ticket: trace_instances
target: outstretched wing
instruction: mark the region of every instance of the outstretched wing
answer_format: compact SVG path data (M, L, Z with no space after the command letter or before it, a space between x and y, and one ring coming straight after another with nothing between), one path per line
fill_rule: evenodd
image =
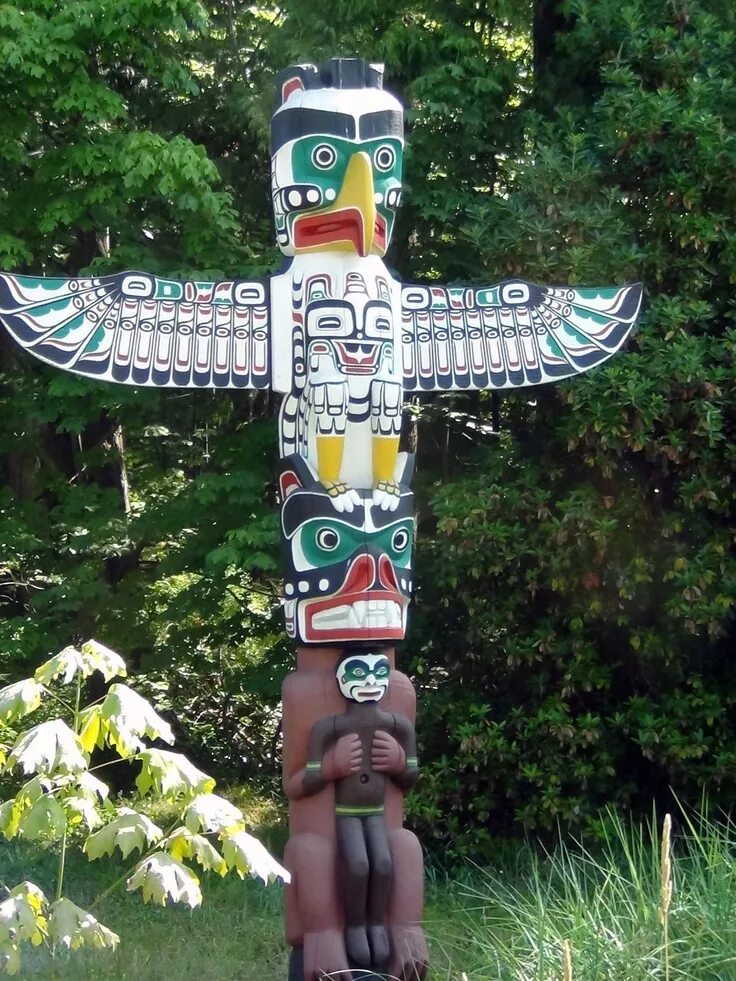
M41 360L84 376L138 386L252 388L267 388L270 379L268 283L247 281L177 282L137 272L95 278L57 279L0 273L0 317L18 343Z
M633 328L641 304L642 284L613 288L540 287L517 279L486 288L452 288L428 286L405 286L402 290L402 343L404 384L406 391L503 389L541 384L579 374L605 361L621 347Z

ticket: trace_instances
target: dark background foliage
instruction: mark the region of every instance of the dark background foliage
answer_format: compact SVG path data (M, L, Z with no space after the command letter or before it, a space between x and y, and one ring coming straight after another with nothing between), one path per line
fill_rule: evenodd
M698 800L702 789L727 805L735 790L734 673L734 438L736 127L735 13L725 0L536 1L397 0L288 1L279 7L172 0L29 0L0 6L0 263L4 268L60 274L140 268L172 275L225 276L264 272L277 264L269 208L267 147L273 73L288 62L352 53L387 62L387 86L407 104L406 200L389 261L403 278L488 283L516 274L541 282L604 284L643 279L647 300L639 334L624 355L576 382L509 395L440 396L410 407L406 420L418 442L419 582L411 634L400 656L420 688L423 776L410 810L426 841L476 851L497 836L566 823L591 827L602 804L647 810L653 797ZM17 352L0 339L0 672L11 681L64 644L90 635L120 650L177 719L188 750L227 778L276 781L278 766L278 689L292 656L280 629L274 492L275 405L251 394L128 391L55 374Z

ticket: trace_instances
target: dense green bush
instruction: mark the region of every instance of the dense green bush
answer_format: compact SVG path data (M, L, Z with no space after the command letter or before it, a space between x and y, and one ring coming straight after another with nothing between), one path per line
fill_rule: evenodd
M715 799L731 803L736 775L733 649L736 559L734 555L735 373L734 287L735 273L736 76L732 56L736 18L731 8L693 4L575 2L573 23L556 48L557 108L529 119L529 148L505 194L477 201L461 234L494 277L518 272L538 281L589 282L644 280L647 294L640 332L630 349L598 372L548 391L510 396L501 404L501 430L444 484L434 484L419 551L419 596L412 651L425 686L423 725L428 768L414 809L440 835L475 844L485 829L549 826L559 820L579 823L604 803L641 805L672 787L685 799L706 785ZM566 65L573 80L580 52L598 71L597 84L563 105Z

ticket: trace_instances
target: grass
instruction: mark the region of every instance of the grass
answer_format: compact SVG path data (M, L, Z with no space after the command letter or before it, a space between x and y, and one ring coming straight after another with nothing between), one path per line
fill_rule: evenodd
M522 847L498 869L467 867L453 874L430 873L425 927L432 943L432 981L630 981L736 981L736 828L729 822L687 817L672 834L672 848L663 848L657 829L629 825L609 815L603 842L593 849L563 837L551 853ZM95 912L101 921L122 936L119 951L65 954L53 961L43 949L24 952L22 977L114 979L118 981L285 981L287 960L281 929L281 894L278 885L265 889L254 882L208 877L204 884L205 902L199 911L145 907L138 897L121 893L109 897ZM54 856L37 848L12 843L0 845L0 877L10 885L28 877L50 891L54 870ZM120 868L110 861L87 863L71 852L66 893L83 907L120 874ZM666 883L673 883L671 898Z

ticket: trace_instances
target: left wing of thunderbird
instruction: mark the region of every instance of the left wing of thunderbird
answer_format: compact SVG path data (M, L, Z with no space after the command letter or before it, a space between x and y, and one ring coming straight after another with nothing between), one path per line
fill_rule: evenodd
M485 288L406 285L402 289L402 348L405 391L505 389L535 385L559 380L585 372L608 359L619 350L633 330L642 299L642 284L599 288L541 287L516 279Z
M168 280L137 272L92 278L48 278L0 273L0 317L17 343L41 360L74 373L101 380L140 386L240 388L266 388L270 383L269 306L268 283L255 281L183 282Z

